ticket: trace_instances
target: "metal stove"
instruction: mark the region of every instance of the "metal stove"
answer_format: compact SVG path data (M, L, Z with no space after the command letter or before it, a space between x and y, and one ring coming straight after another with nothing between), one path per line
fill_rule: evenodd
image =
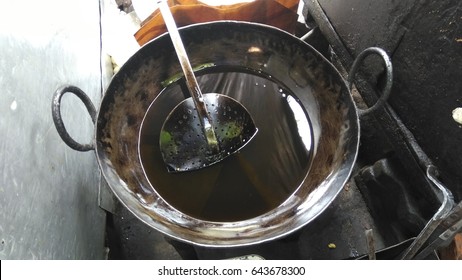
M458 96L462 87L462 81L454 79L454 75L462 73L462 56L460 48L461 29L450 21L461 17L461 4L448 1L409 1L397 3L390 1L375 3L361 0L341 1L304 0L304 14L309 32L300 36L319 51L346 74L355 56L363 49L370 46L383 47L392 55L395 73L395 83L390 101L378 112L361 120L361 145L353 175L335 201L314 221L295 233L282 239L251 246L228 249L197 247L166 238L141 223L119 204L108 218L107 243L110 259L225 259L251 255L257 255L265 259L437 259L441 257L436 250L446 247L462 228L462 171L461 125L452 120L448 112L461 104L462 100ZM371 60L371 66L364 70L355 80L355 91L357 99L367 105L372 105L379 96L384 72L380 63ZM423 40L433 40L432 36L437 36L436 41L442 43L438 47L432 46L427 49L427 58L436 57L429 72L435 73L444 69L451 72L446 75L439 75L429 84L419 84L415 80L427 81L428 75L420 70L422 57L417 50ZM437 35L423 30L429 26L442 29ZM447 138L440 136L441 131L451 133ZM447 114L442 116L432 114L429 110ZM452 64L443 63L444 58L450 58ZM435 16L423 17L432 10ZM438 21L441 15L445 16L445 21ZM447 83L451 83L454 89L448 89ZM446 90L436 94L431 90ZM416 65L408 65L413 58Z

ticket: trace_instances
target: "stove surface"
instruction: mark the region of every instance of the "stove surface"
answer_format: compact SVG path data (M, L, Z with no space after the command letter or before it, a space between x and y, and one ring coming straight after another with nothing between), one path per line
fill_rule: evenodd
M351 259L401 259L412 248L417 248L424 245L427 237L434 233L437 226L427 222L442 214L437 212L446 201L446 211L453 207L450 192L445 196L438 187L439 182L432 179L428 174L431 162L418 145L413 137L390 106L387 105L375 115L361 119L361 142L357 162L351 178L330 206L312 222L295 232L283 238L256 245L226 249L200 247L187 244L165 236L141 222L121 205L117 204L116 210L108 214L107 246L109 250L108 259L226 259L252 255L257 255L265 259L313 259L328 260ZM303 38L337 66L340 72L344 73L344 66L312 18L307 18L307 25L312 30ZM365 86L362 79L357 80L358 91L353 92L360 102L364 93L369 96L369 91L376 91L375 86ZM431 259L439 259L438 255L431 251L422 258Z

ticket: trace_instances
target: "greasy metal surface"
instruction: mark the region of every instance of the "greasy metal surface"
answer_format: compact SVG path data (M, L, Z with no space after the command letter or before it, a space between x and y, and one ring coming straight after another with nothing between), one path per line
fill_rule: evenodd
M347 48L348 53L355 57L365 48L372 46L379 46L391 53L395 50L403 36L407 32L406 25L402 23L407 20L410 12L414 9L417 2L416 0L398 1L387 0L383 1L351 0L346 1L336 0L305 0L311 6L313 2L317 2L329 19L340 39Z
M452 111L461 106L460 92L462 87L460 76L462 69L462 53L460 49L462 42L462 31L458 23L462 15L461 2L452 0L432 1L428 0L422 1L367 1L361 0L337 1L319 0L329 20L345 48L344 53L355 55L365 46L375 45L383 47L391 53L395 70L394 92L389 102L407 127L408 127L441 174L441 179L453 193L456 201L462 200L462 161L458 160L462 157L461 143L462 139L462 126L451 118ZM339 45L330 40L335 50ZM314 0L304 0L308 2L319 2Z
M441 180L452 192L456 201L462 201L462 159L462 126L452 119L452 110L462 105L461 93L462 83L460 76L462 72L462 30L459 24L462 14L462 2L449 0L439 1L427 1L420 2L416 12L410 14L409 20L406 24L409 28L396 51L393 58L397 62L396 89L400 90L400 94L392 97L390 103L406 125L414 135L417 141L440 172Z
M327 17L318 0L304 0L307 8L306 11L314 20L320 30L325 37L341 60L345 67L349 67L352 65L353 59L350 53L346 49L342 40L331 25Z
M376 130L383 130L383 137L386 138L390 145L390 150L399 160L402 164L403 170L414 184L410 186L410 192L422 198L419 204L424 216L429 219L437 209L441 203L436 196L430 182L426 178L422 168L422 162L427 161L427 156L423 153L415 154L415 147L417 143L413 136L410 138L411 133L405 130L408 130L390 105L386 104L383 110L369 118L368 122L376 122ZM348 66L352 64L352 56L340 38L332 24L336 22L336 18L328 18L324 11L319 4L317 0L305 0L310 7L309 11L333 48L339 59L342 64ZM376 85L383 81L383 69L373 67L375 74L370 74L366 77L362 71L356 80L355 84L365 103L370 105L374 104L380 95ZM347 15L343 17L351 20L351 12L356 13L359 8L371 9L372 2L367 5L360 4L350 9L341 8L340 3L350 5L354 2L336 2L335 10L339 13L346 13ZM397 78L400 74L396 74L394 80L394 85L395 97L402 95L402 90L398 91ZM395 51L392 47L392 58L394 62L395 73L402 71L396 63ZM407 102L404 104L417 104L422 105L422 99L412 103ZM361 145L366 150L375 150L369 145ZM366 12L358 14L367 18L371 14ZM384 20L376 18L376 22L370 19L372 25ZM371 32L363 35L371 35L372 40L377 33ZM387 19L394 16L385 13L383 16ZM377 40L369 41L371 45L378 44ZM401 15L400 9L390 9ZM352 32L357 32L359 29L353 27ZM414 77L410 77L409 80L414 80ZM380 42L385 41L381 37ZM362 24L364 20L359 21ZM362 132L362 135L368 135ZM400 4L396 1L396 5ZM411 17L404 18L410 19Z
M0 18L0 84L2 91L0 98L1 111L0 128L2 135L0 139L0 243L0 259L100 259L104 257L104 231L105 215L98 205L97 195L100 176L94 153L77 153L65 145L54 129L50 108L53 92L64 83L79 84L96 103L101 96L99 5L98 1L57 0L33 1L20 0L16 1L0 1L8 10ZM92 141L93 125L84 108L77 99L65 97L63 101L63 117L72 135L80 142Z
M170 38L163 36L146 45L129 60L114 77L101 104L96 127L97 154L103 174L118 198L140 219L158 230L181 240L208 246L235 246L263 242L288 234L313 220L332 202L350 175L358 147L358 116L345 82L331 64L310 47L291 35L275 29L256 24L222 22L185 28L182 37L193 65L237 65L256 72L261 71L265 74L279 80L292 90L310 116L313 126L314 156L310 172L299 188L280 207L255 218L235 223L223 223L198 220L176 210L160 197L144 176L139 159L137 142L141 121L147 109L163 88L162 81L170 79L181 72L171 45ZM168 114L173 107L166 106L163 110ZM234 49L233 53L228 51L231 45Z

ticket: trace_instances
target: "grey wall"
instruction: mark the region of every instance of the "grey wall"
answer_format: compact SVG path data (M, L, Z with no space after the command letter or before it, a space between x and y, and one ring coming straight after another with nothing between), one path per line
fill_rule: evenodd
M67 147L58 136L51 117L51 97L58 86L69 83L81 87L98 106L102 91L102 80L100 42L100 22L99 1L89 0L18 0L12 1L0 0L3 10L0 19L0 236L0 259L104 259L104 239L105 213L98 205L98 188L101 177L94 152L77 152ZM63 99L63 117L71 135L81 142L90 142L93 136L93 126L90 118L77 98L66 95Z

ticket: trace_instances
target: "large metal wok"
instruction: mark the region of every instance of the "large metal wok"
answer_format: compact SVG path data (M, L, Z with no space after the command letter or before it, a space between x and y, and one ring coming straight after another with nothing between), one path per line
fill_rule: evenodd
M81 151L94 150L102 172L110 187L119 200L137 217L152 228L177 239L194 244L206 246L238 246L260 243L287 235L312 221L333 201L349 178L357 156L359 141L359 120L358 111L351 97L349 87L335 67L312 47L296 37L281 30L264 25L244 22L222 21L189 26L179 30L193 66L197 71L201 83L201 73L213 73L225 69L237 69L273 80L292 93L296 101L309 119L311 130L308 162L297 179L293 180L290 195L267 211L241 219L228 221L191 215L165 197L155 181L155 175L147 175L140 151L140 140L143 136L142 129L148 111L155 111L156 117L153 127L157 123L161 124L170 110L186 96L162 93L167 86L182 80L181 70L169 37L165 34L148 43L132 56L113 78L103 98L97 114L93 106L84 93L74 86L64 86L55 93L52 106L53 116L58 131L63 139L71 148ZM65 130L60 114L60 99L67 91L77 95L86 105L95 123L95 136L93 144L82 145L74 141ZM252 96L252 91L232 96L249 108L263 136L266 129L270 133L277 122L265 123L272 113L271 109L247 103ZM369 53L377 53L384 56L388 71L386 91L391 88L391 65L385 53L373 47L359 56L358 63ZM277 146L279 157L284 156L285 147ZM244 150L251 152L259 147L248 145ZM265 96L259 98L264 105ZM162 106L152 105L162 101ZM258 114L268 117L258 119ZM154 142L160 135L153 135ZM243 204L242 209L252 206ZM275 151L267 150L268 155ZM186 175L194 177L196 173Z

